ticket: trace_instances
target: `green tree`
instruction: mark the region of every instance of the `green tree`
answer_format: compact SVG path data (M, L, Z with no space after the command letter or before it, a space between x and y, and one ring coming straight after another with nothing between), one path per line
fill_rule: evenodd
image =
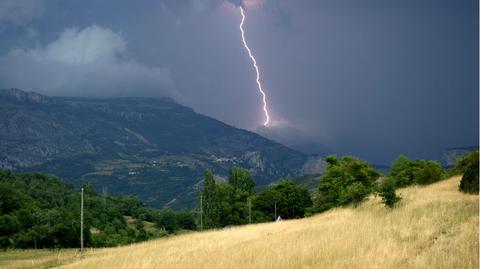
M304 217L306 209L312 206L310 195L306 189L302 188L292 181L288 180L285 180L259 193L253 200L253 206L255 213L255 222L270 221L275 219L275 205L277 209L277 216L287 219L298 218Z
M445 171L444 170L438 162L434 161L420 160L415 161L418 163L416 171L414 173L414 181L415 183L424 185L433 183L442 179Z
M218 184L219 198L221 202L220 205L220 228L229 225L239 225L248 223L248 206L247 202L249 197L248 193L240 189L236 189L230 184L222 183Z
M136 240L134 241L140 242L145 240L148 239L148 236L145 230L144 224L143 221L144 220L138 219L135 222L135 226L137 231L136 238Z
M158 218L156 222L157 227L165 229L167 232L171 233L177 230L178 230L178 224L176 216L174 212L170 209L165 209L160 212Z
M196 230L196 225L194 216L191 212L184 210L176 213L176 216L178 224L181 229L192 230Z
M418 165L414 161L403 155L400 155L392 164L390 168L390 173L391 177L395 180L395 184L399 187L408 186L414 183L415 172Z
M14 185L4 182L0 182L0 214L7 214L19 209L24 206L26 198L23 193L19 190L15 189Z
M342 190L339 200L340 205L352 204L357 207L367 196L371 191L372 190L368 187L359 182L355 182L350 185L346 186L347 187Z
M272 187L269 187L259 193L253 197L252 205L253 209L252 217L254 222L266 222L270 221L275 220L275 204L277 203L279 204L282 199L282 195L277 190Z
M255 187L253 179L247 169L236 167L230 168L229 175L228 184L215 182L213 175L210 171L206 171L205 176L205 187L202 195L203 199L204 225L207 228L223 227L229 225L236 225L248 223L248 207L247 203L248 199L253 193L254 187Z
M255 185L253 179L250 174L250 172L246 169L238 167L232 167L229 172L229 183L234 189L238 189L243 191L247 193L249 195L253 194L253 192Z
M395 207L395 206L401 199L401 197L396 195L395 189L396 185L396 184L395 180L391 178L388 178L380 184L378 188L378 195L382 198L382 202L384 203L386 207L391 208Z
M136 219L135 222L135 226L137 230L139 230L144 229L144 225L143 220L139 219Z
M434 182L438 181L444 177L445 172L439 163L435 161L419 160L412 160L405 156L401 155L392 163L390 170L390 177L394 180L397 187L409 186L413 184L430 184Z
M216 183L214 179L213 173L207 169L204 176L204 190L202 194L202 208L204 215L204 228L214 228L220 226L220 204L219 195Z
M477 194L479 193L479 151L475 151L465 156L458 161L460 169L463 173L459 188L461 192Z
M340 161L334 156L328 156L326 159L329 164L325 173L320 180L320 184L317 191L314 203L313 212L321 212L337 206L353 203L359 204L371 191L375 180L379 177L379 173L365 162L350 156L344 156Z
M21 226L19 221L17 217L15 215L5 214L4 215L0 215L0 248L5 248L9 247L12 243L12 236L14 235L21 230Z

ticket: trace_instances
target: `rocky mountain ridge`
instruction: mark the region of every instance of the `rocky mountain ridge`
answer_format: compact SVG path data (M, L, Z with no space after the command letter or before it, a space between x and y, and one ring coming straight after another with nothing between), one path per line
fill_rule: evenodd
M66 97L49 97L16 89L0 90L0 167L16 170L45 172L57 175L69 182L78 185L83 182L94 184L96 188L106 190L110 193L138 195L147 206L158 207L191 208L196 204L197 194L202 185L202 177L205 169L210 169L220 177L225 177L229 168L235 165L249 168L258 186L267 185L281 178L321 173L325 166L323 160L296 151L251 132L233 127L212 118L196 113L190 108L183 106L168 98L119 98L101 99Z

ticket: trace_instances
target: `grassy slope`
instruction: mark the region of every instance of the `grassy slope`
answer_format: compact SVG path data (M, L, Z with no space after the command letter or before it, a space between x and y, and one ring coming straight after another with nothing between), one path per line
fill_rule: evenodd
M76 259L80 257L78 250L74 249L64 249L62 250L16 250L0 251L0 268L16 269L45 268L49 268L66 263L71 262Z
M256 268L478 268L479 236L479 204L478 195L468 195L458 192L459 176L425 187L413 187L400 190L403 199L399 207L391 211L383 207L378 198L371 197L369 201L356 208L342 208L329 211L306 219L245 226L232 229L182 235L119 248L96 250L94 254L67 266L67 268Z

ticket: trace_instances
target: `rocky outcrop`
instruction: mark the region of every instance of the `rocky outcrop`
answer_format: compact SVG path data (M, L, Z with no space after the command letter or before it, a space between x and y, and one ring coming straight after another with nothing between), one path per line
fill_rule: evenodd
M302 167L301 172L304 175L318 175L323 174L328 165L326 161L321 157L317 156L312 156L307 159L307 160Z

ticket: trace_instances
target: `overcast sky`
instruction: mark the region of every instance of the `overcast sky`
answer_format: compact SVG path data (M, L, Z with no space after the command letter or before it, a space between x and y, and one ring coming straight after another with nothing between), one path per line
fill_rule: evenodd
M83 1L50 0L0 0L0 88L18 88L50 95L75 96L169 96L201 113L208 115L240 128L257 130L264 120L261 108L261 97L256 89L254 69L241 42L239 27L241 18L238 5L243 5L246 13L245 29L247 41L258 62L273 122L269 132L295 143L309 142L325 145L340 154L352 154L376 163L388 163L400 153L421 158L437 158L445 148L478 145L478 73L478 0L244 0L140 0Z

